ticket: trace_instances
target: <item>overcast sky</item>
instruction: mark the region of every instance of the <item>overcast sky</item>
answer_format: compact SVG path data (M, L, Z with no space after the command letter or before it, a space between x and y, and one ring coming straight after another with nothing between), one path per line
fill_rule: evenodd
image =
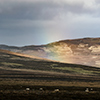
M69 39L81 38L88 37L99 37L100 35L100 0L0 0L0 44L14 45L18 46L31 45L38 45L45 44L56 41L60 40Z

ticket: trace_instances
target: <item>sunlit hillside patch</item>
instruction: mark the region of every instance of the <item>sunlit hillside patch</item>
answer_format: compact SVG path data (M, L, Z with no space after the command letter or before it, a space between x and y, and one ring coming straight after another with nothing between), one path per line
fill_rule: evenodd
M7 66L17 66L15 67L19 66L23 66L23 64L15 63L3 62L1 62L2 65Z
M98 70L98 72L94 71L85 70L81 68L77 68L65 67L54 67L52 68L57 69L64 70L71 71L77 74L84 74L93 75L94 74L95 76L95 73L100 73Z

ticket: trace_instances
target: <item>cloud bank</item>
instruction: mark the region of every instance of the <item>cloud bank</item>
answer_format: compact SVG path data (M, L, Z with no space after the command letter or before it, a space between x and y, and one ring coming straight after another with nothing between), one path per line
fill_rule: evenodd
M71 38L90 37L98 37L100 34L100 27L99 29L100 23L100 1L98 0L0 0L0 43L4 43L14 45L40 44L44 44L58 40ZM54 34L54 38L53 36Z

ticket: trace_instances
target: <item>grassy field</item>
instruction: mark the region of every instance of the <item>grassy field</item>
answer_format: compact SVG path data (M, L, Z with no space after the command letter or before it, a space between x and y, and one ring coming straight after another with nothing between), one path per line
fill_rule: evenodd
M45 60L25 57L17 55L15 55L5 51L0 51L0 100L100 100L100 68L93 67L89 66L77 65L73 64L69 64ZM90 89L89 90L89 92L85 92L86 88ZM55 91L55 89L57 89L60 91ZM29 90L26 89L28 88ZM41 89L42 87L42 91Z
M0 72L0 100L100 100L100 81L99 77L95 76L92 77L74 76L59 74L59 75L54 73L52 74L45 73L39 72L35 72L21 71L7 70L1 69ZM86 88L89 88L89 92L85 92ZM58 93L57 91L56 93L55 89L59 89ZM30 90L28 91L25 89L29 88ZM40 88L44 88L43 89L41 92Z

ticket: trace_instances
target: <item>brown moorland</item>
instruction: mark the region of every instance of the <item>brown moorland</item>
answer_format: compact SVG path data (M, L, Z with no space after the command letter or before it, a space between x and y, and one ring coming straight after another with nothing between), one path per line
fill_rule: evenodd
M0 100L48 100L73 100L100 100L100 69L95 67L80 65L63 63L45 60L43 59L31 58L15 54L5 51L0 50ZM89 90L90 91L86 92L85 91L87 87ZM58 89L58 91L54 90L57 89ZM29 88L29 90L26 89ZM42 87L42 91L41 89Z

